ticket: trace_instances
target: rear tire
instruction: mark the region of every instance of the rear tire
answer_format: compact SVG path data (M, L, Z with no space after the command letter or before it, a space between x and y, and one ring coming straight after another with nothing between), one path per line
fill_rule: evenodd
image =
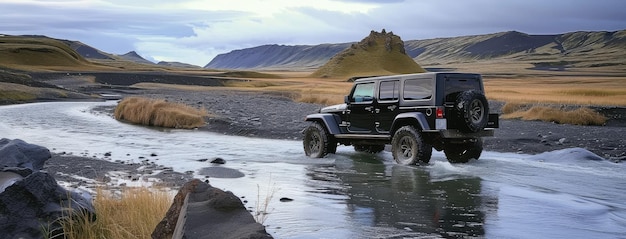
M317 122L313 122L310 126L305 129L304 133L303 144L304 150L306 155L313 158L321 158L330 153L335 153L337 145L332 138L332 136L327 133L325 129L321 124Z
M447 158L450 163L467 163L471 159L479 159L481 154L483 150L483 141L481 138L477 138L477 139L470 141L462 143L447 143L444 148L444 152Z
M432 146L424 141L420 133L412 126L404 126L396 131L392 139L392 154L394 159L398 164L407 165L415 165L419 163L429 163L432 153Z
M385 147L385 145L354 145L354 150L358 152L365 152L375 154L383 151Z

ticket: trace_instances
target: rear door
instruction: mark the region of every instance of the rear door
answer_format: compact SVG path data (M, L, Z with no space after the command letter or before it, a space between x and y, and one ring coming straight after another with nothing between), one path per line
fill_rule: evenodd
M375 115L375 120L374 124L377 132L380 133L388 133L390 130L394 119L398 114L400 80L387 80L385 81L380 81L378 89L378 97L377 97L374 111Z

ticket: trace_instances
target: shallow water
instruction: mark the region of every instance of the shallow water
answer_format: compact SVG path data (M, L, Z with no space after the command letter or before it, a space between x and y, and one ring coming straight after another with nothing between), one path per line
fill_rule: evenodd
M261 139L229 136L195 130L162 130L121 123L107 116L91 112L90 108L115 102L84 103L56 102L5 106L0 107L0 138L17 138L47 147L53 151L131 162L147 160L170 167L179 172L193 171L198 178L206 178L199 173L210 172L211 163L198 161L221 156L228 162L221 166L241 172L243 177L210 177L212 186L235 192L253 212L267 205L266 230L277 238L395 238L418 237L434 238L447 237L523 238L622 238L626 233L626 166L602 160L594 160L587 152L573 149L532 156L507 153L484 152L481 160L463 164L449 164L441 153L435 152L429 165L414 167L396 165L388 151L373 155L354 152L351 147L339 147L337 154L321 159L311 159L303 155L301 141ZM268 193L273 195L268 204L263 203ZM280 198L290 198L294 201L280 202ZM108 152L112 153L110 157L103 156Z

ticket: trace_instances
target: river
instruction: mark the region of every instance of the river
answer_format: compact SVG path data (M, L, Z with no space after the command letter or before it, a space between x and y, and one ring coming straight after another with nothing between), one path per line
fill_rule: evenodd
M597 160L587 151L580 149L570 149L534 155L490 152L484 152L480 160L464 164L449 164L442 153L435 152L429 166L401 166L394 163L389 151L373 155L354 152L351 147L339 147L337 153L322 159L312 159L304 156L301 141L264 139L230 136L195 130L166 130L121 123L106 115L94 113L90 109L97 106L115 104L115 102L52 102L4 106L0 106L0 138L20 139L49 148L52 152L63 152L129 162L137 162L158 154L156 163L171 167L178 172L193 171L198 178L204 179L203 172L213 167L225 167L242 172L245 176L234 178L209 177L211 185L231 191L242 198L250 208L267 205L268 213L264 222L269 233L278 238L446 238L454 237L499 238L624 238L626 234L626 165L604 160ZM228 162L220 166L213 166L198 159L222 157ZM273 194L268 204L263 203L267 194ZM280 202L280 198L290 198L294 201Z

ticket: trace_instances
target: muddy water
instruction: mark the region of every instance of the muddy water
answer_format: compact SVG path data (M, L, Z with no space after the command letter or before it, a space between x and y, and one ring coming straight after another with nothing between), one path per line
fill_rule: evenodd
M300 141L260 139L228 136L193 130L162 130L120 123L107 116L92 113L90 108L100 105L113 103L71 103L65 102L4 106L0 107L0 137L22 139L28 142L45 146L55 152L63 152L131 162L148 160L171 167L180 172L192 171L196 177L204 179L208 173L212 186L232 191L242 199L252 212L266 211L264 223L271 234L277 238L394 238L417 237L436 238L447 237L512 238L619 238L626 234L626 166L596 159L584 150L574 149L547 153L536 156L485 152L481 160L459 165L450 165L441 153L434 153L431 163L427 166L411 167L395 165L389 152L372 155L354 152L350 147L339 147L337 154L321 159L311 159L304 156ZM221 157L228 162L220 166L213 166L200 160ZM238 173L225 175L214 173L229 171Z

